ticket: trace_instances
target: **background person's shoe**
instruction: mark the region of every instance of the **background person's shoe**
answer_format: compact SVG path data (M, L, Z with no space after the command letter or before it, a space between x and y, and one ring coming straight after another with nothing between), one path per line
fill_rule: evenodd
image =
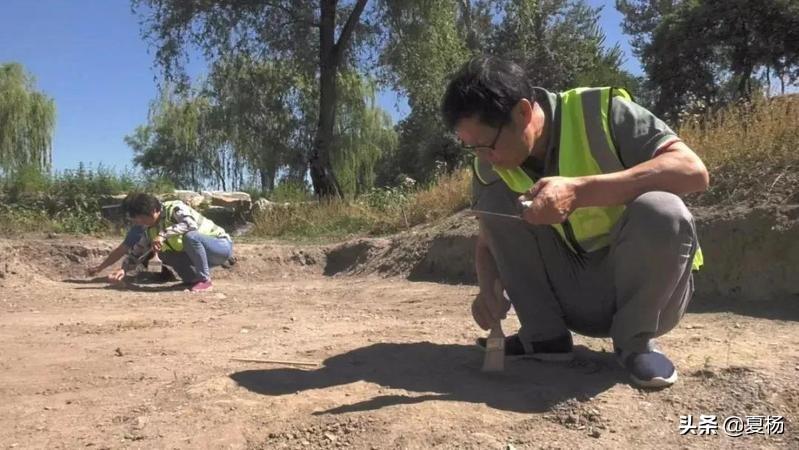
M527 358L545 361L569 361L573 359L573 345L571 333L569 333L560 337L548 340L532 342L531 345L533 352L529 353L525 351L524 347L521 340L517 334L512 335L505 337L505 355L510 357ZM478 338L477 343L480 347L485 348L487 342L486 338Z
M190 289L191 292L199 292L208 291L212 289L213 287L211 280L203 280L195 283L194 283Z

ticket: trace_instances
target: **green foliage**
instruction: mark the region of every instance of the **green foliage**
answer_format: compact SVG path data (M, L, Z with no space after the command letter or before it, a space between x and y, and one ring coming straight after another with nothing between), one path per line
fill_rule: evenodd
M676 121L683 113L699 114L738 100L750 101L767 88L771 90L772 78L776 76L784 93L786 84L795 84L799 78L799 3L793 0L733 0L729 1L699 0L688 2L669 1L655 2L640 0L617 0L617 7L625 15L624 30L633 36L633 45L645 68L648 87L654 94L654 110Z
M631 77L621 69L622 55L618 45L607 48L604 33L599 25L599 9L588 6L584 1L552 0L511 0L503 2L502 20L493 31L490 41L491 52L521 62L531 75L533 84L553 90L569 89L585 83L593 85L605 85L609 83L626 87Z
M213 121L230 146L237 161L242 162L260 185L261 191L268 192L274 188L279 170L301 179L307 167L305 152L312 140L314 123L312 119L316 108L312 102L314 91L312 84L298 67L281 61L262 61L243 55L217 61L213 66L209 80L203 91L212 99L214 107L211 113L214 117Z
M356 196L372 188L375 183L375 167L379 158L384 154L392 154L397 144L397 135L392 127L391 120L387 113L378 107L375 102L375 87L374 83L364 79L355 73L343 73L339 80L341 97L332 155L334 168L342 191L349 196Z
M40 171L48 171L51 163L52 142L55 125L55 106L52 99L35 90L33 77L25 72L20 64L12 63L8 64L0 64L0 171L8 172L20 169L26 170L32 167Z
M381 4L380 16L386 43L381 55L382 75L397 91L407 96L412 112L397 125L399 139L396 151L386 153L378 165L377 181L378 185L392 185L405 176L424 182L432 180L437 162L444 163L451 171L458 167L461 156L459 147L444 129L439 112L439 104L450 74L481 49L490 24L489 6L487 2L430 2L421 0L406 2L385 2Z
M307 202L312 200L312 194L306 182L289 179L285 179L278 184L274 190L272 190L268 197L270 201L280 203L287 202L298 203Z
M364 233L372 226L373 218L369 217L362 209L340 200L327 200L319 202L308 202L301 204L291 204L287 206L277 206L270 209L260 217L255 218L255 224L252 233L257 236L299 239L338 238Z
M104 199L110 195L126 193L132 191L167 192L173 188L165 180L143 178L131 172L116 173L101 166L93 170L81 165L75 170L68 170L52 175L42 173L37 167L24 167L0 179L0 233L25 232L59 232L81 234L109 231L109 224L102 217L100 212Z
M370 30L361 19L368 0L346 2L305 0L301 1L242 2L229 0L214 0L198 2L188 2L181 0L132 0L133 9L141 13L145 34L156 48L156 61L168 79L185 83L185 74L182 69L186 49L192 46L202 49L207 59L212 62L231 60L241 55L293 67L308 80L314 80L317 119L311 148L306 150L316 193L320 195L339 194L331 164L332 144L334 139L335 115L338 106L337 77L343 69L358 63L362 43L369 42Z
M404 2L382 2L380 21L383 25L386 43L381 54L383 77L397 90L407 96L412 112L398 124L399 142L396 152L386 155L378 165L378 185L390 185L404 174L424 183L434 178L436 167L442 165L449 173L461 166L466 159L459 147L443 127L438 110L440 101L450 74L475 53L491 53L513 59L527 67L535 84L554 90L584 85L611 85L628 87L637 95L640 81L621 69L622 57L619 47L606 48L604 35L598 25L598 9L589 8L583 1L549 0L520 0L444 2L413 1Z
M148 125L138 126L133 134L125 137L125 141L134 151L134 161L152 176L173 180L179 186L200 189L206 180L226 190L226 168L227 150L218 130L211 121L211 105L208 98L188 92L181 95L167 88L162 91L160 98L151 105Z

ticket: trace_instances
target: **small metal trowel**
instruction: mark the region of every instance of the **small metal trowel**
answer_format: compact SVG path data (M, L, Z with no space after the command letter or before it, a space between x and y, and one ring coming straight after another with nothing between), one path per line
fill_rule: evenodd
M525 221L521 215L506 214L474 209L467 210L467 214L471 215L480 216L489 216L506 218L511 219ZM532 206L532 201L527 200L521 202L522 208L528 208Z
M466 213L470 215L481 216L490 216L499 217L518 220L524 220L520 215L515 215L498 213L486 211L470 209Z

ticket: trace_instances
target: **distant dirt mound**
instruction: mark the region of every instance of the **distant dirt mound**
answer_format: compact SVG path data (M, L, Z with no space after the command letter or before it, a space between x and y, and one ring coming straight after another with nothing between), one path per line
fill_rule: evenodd
M335 275L339 274L356 275L376 274L382 276L402 276L414 281L429 281L453 283L474 283L476 279L473 268L474 244L478 226L474 219L462 214L457 214L439 223L417 227L410 231L401 233L389 238L375 239L360 239L343 243L327 250L327 264L325 270L325 275Z
M326 259L326 246L306 246L300 247L284 243L270 242L265 244L234 244L234 253L237 260L235 265L228 270L222 269L215 269L214 276L219 279L241 279L266 280L286 278L307 275L321 275Z
M387 238L362 238L334 245L308 245L300 246L279 242L252 244L237 243L234 249L239 262L230 270L216 269L214 277L221 279L268 280L317 275L335 276L372 275L387 277L403 277L413 281L425 281L473 284L476 280L473 263L475 242L478 229L476 220L463 214L457 214L438 223L424 225ZM730 300L763 300L784 299L799 295L799 205L774 207L742 208L731 210L694 209L706 263L696 280L697 298L710 298ZM26 283L83 276L85 268L91 263L95 264L113 248L116 242L79 239L25 239L21 240L0 240L0 283Z
M706 263L702 271L696 278L696 292L702 296L721 296L732 299L760 300L789 297L799 295L799 205L777 207L741 208L730 210L699 210L695 211L703 251Z
M694 212L705 260L705 267L696 277L697 298L722 298L732 300L758 300L783 299L799 295L799 205L790 205L724 210L695 208ZM342 244L328 251L328 267L325 274L377 274L383 276L402 276L415 281L432 281L454 283L474 283L476 279L473 266L474 249L477 232L477 222L466 215L458 214L436 225L423 227L385 239L362 239Z
M74 239L43 239L7 240L0 240L0 285L7 283L15 284L32 283L81 276L91 261L96 260L108 254L112 247L110 243L99 241L90 241Z

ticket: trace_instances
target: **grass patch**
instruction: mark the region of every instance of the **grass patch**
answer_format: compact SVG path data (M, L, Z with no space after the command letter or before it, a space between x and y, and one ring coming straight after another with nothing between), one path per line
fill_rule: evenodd
M468 206L470 198L469 187L471 175L467 169L448 175L443 175L429 186L419 189L407 187L375 189L353 201L338 200L319 202L292 203L284 206L276 206L254 219L255 226L251 232L255 236L299 239L340 238L357 235L383 235L408 229L416 225L446 217Z
M744 106L729 107L703 118L686 122L680 128L678 133L682 139L702 157L710 173L711 185L707 192L689 196L689 203L703 206L745 204L749 205L799 203L799 110L799 96L785 96Z
M5 235L34 232L48 232L78 234L115 234L115 228L101 216L101 209L103 199L111 195L124 193L135 190L158 192L173 191L171 184L162 180L153 180L141 178L130 172L117 173L102 167L93 170L81 165L77 170L69 170L54 174L43 173L35 168L21 168L0 178L0 234Z

